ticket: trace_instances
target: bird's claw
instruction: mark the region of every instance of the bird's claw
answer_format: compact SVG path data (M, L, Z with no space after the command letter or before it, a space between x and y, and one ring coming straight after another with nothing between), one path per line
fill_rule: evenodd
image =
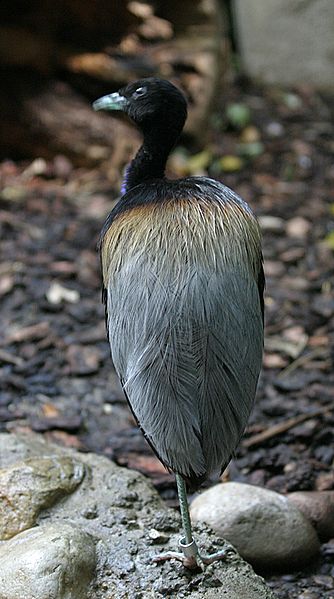
M201 566L197 563L196 557L186 557L183 553L174 551L169 551L158 555L153 558L153 561L157 563L165 561L174 559L181 562L186 568L191 569L196 569Z
M182 549L182 552L171 551L158 555L153 558L153 562L160 562L175 559L182 562L185 567L189 569L196 569L200 568L203 572L206 565L209 565L215 561L227 559L226 558L229 551L224 550L208 555L200 555L195 541L193 540L190 544L185 543L185 539L181 538L179 541L179 548Z
M206 555L202 555L201 558L203 562L205 565L209 565L214 562L217 561L221 560L225 560L230 552L230 550L220 550L220 551L210 554Z

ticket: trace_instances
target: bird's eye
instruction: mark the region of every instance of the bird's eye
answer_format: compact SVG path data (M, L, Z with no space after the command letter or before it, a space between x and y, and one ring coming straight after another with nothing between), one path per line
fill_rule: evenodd
M143 96L146 93L147 89L146 87L138 87L133 94L133 97L136 98Z

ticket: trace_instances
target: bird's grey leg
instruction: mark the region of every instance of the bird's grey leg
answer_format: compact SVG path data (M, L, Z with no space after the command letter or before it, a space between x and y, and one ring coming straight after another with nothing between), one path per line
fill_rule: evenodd
M179 500L181 517L184 534L184 536L179 539L179 548L183 553L170 551L155 557L153 561L163 561L171 559L176 559L182 562L184 566L193 569L198 567L204 570L205 565L226 558L226 551L223 550L219 552L208 555L202 556L199 553L197 545L193 537L185 483L183 479L180 475L176 474L176 480Z
M165 561L171 559L176 559L182 562L184 566L191 569L198 568L204 569L204 563L199 555L198 548L192 534L192 530L187 498L186 487L183 479L180 475L176 474L176 479L180 510L184 536L179 539L179 546L180 552L171 551L158 555L153 558L155 562Z
M188 504L187 497L186 486L182 477L178 474L176 474L176 479L180 509L182 523L184 534L184 536L179 539L179 549L181 549L183 553L185 566L186 564L189 568L198 566L204 569L204 565L198 551L198 548L192 534L192 529ZM185 560L190 563L185 564Z

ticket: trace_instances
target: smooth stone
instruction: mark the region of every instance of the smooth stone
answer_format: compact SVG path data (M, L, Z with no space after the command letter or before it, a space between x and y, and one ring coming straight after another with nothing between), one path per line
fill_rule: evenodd
M321 541L325 542L334 537L334 491L305 491L295 492L287 494L287 498L302 512L315 528Z
M276 492L251 485L233 482L228 482L210 488L194 499L191 508L191 515L194 522L205 522L215 530L219 536L226 539L235 546L244 559L260 570L279 570L299 567L308 562L319 552L319 542L315 530L298 508L284 496Z
M96 565L95 550L95 543L91 536L76 527L62 523L55 523L32 528L18 534L12 539L0 544L0 599L85 599L87 595L87 587L91 583Z
M8 539L34 525L38 515L41 511L63 496L73 492L83 479L85 471L84 465L70 457L53 455L55 456L30 458L0 470L0 540Z

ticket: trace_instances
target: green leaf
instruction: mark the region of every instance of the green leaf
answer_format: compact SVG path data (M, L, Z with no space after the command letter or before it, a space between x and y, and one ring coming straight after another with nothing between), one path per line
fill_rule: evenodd
M260 155L263 154L264 150L264 146L262 142L258 141L254 141L254 142L239 144L238 147L238 152L239 154L248 158L255 158Z
M187 160L187 165L189 173L192 174L203 170L207 168L210 163L212 159L212 153L208 150L203 150L203 151L192 156Z
M218 162L220 167L222 171L227 172L235 172L240 170L243 166L243 161L239 156L233 155L225 155L225 156L221 158Z
M334 230L332 231L331 231L326 235L324 240L326 243L330 248L330 249L334 250Z
M250 122L251 118L251 113L249 108L246 104L240 103L232 103L227 106L226 111L226 115L228 120L231 125L237 129L243 129Z

